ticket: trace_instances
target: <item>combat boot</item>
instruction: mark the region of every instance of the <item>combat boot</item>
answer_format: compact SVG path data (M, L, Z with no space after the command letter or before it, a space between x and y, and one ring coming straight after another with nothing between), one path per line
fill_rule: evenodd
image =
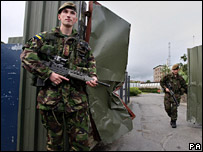
M173 121L173 120L171 120L170 123L171 126Z
M171 124L172 128L176 128L176 120L172 121L171 120Z

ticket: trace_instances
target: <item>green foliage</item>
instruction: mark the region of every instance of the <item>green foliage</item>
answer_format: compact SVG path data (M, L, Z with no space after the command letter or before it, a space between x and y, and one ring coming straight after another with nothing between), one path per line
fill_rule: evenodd
M164 75L162 76L164 76L170 73L170 67L169 66L165 64L164 66L163 64L163 67L161 71Z
M140 83L140 81L138 81L130 80L130 83Z
M185 53L182 57L181 55L181 61L182 59L185 63L187 61L187 57Z
M156 88L139 88L142 92L149 93L160 93L160 89Z
M188 85L188 77L187 70L185 73L182 68L180 68L179 73L179 75L181 75Z
M140 88L135 87L131 87L130 90L130 96L138 96L136 95L143 93L138 89Z

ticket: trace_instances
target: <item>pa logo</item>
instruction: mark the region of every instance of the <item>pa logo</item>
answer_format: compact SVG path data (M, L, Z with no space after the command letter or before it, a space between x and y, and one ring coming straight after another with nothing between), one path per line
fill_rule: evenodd
M189 150L201 150L201 144L199 143L189 143Z

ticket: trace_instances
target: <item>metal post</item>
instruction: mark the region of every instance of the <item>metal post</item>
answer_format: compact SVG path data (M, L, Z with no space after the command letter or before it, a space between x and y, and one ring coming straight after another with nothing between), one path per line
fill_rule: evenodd
M125 102L127 105L128 100L127 102L128 91L127 93L128 89L127 86L128 88L128 73L126 71L125 76Z
M120 97L123 101L123 85L120 89Z
M128 104L130 101L130 76L128 76Z

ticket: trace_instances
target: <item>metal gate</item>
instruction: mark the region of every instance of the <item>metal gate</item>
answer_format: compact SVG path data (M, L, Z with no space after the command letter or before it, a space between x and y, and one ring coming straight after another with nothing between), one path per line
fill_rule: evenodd
M190 49L188 49L188 73L189 77L188 94L187 113L187 120L192 122L195 123L203 125L202 124L202 46L198 46Z

